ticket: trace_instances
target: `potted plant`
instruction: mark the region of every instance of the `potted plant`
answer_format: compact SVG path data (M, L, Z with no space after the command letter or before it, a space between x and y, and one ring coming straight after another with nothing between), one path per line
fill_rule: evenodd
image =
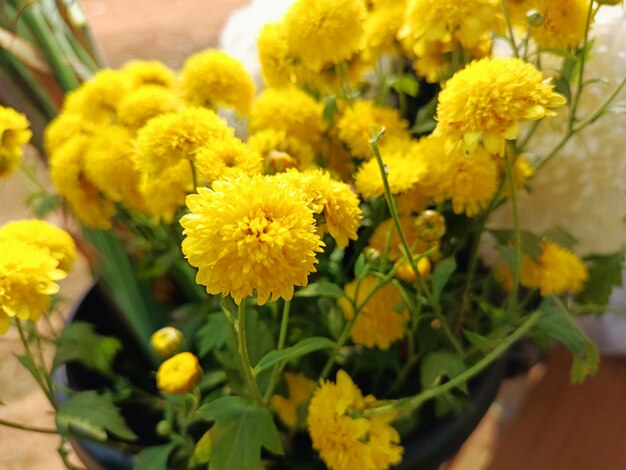
M468 1L451 13L445 5L419 0L365 4L359 0L299 0L281 22L264 27L258 42L266 89L256 96L253 81L237 61L214 49L190 56L178 74L155 62L133 62L118 70L103 70L65 98L61 113L47 128L45 138L51 176L65 207L77 217L101 279L55 342L58 350L51 368L38 356L39 328L75 255L74 241L63 231L40 221L14 222L0 227L0 325L16 324L26 352L20 359L37 380L55 408L57 428L63 439L100 441L134 454L134 468L332 468L383 468L437 465L431 455L412 456L414 438L444 460L472 429L468 425L444 447L433 438L440 422L474 412L474 426L496 391L501 357L521 338L561 341L573 354L572 381L592 376L598 365L597 350L576 325L575 314L603 308L615 269L605 258L582 259L571 250L572 238L558 227L539 235L521 229L520 197L568 142L609 112L625 83L622 79L585 117L576 114L590 77L583 75L592 50L589 31L599 2L574 2L571 11L517 2ZM24 116L2 108L4 176L19 166L20 149L30 136ZM554 146L526 151L549 119L564 119L565 129ZM246 116L248 135L246 139L215 112L225 108L234 110L236 124ZM491 225L494 212L508 207L514 221L510 229ZM68 381L57 385L51 375L66 363ZM492 57L492 43L504 42L511 54ZM583 23L579 29L570 28L569 18ZM623 252L611 257L621 265Z

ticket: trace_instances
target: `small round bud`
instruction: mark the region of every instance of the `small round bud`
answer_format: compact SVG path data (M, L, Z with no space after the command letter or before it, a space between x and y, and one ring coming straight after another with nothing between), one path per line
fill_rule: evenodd
M435 241L440 239L445 234L446 228L444 217L439 212L432 210L425 210L416 219L415 223L417 230L418 237L425 241Z
M363 252L366 258L366 260L371 261L376 261L380 259L381 255L380 251L375 248L371 247L367 247Z
M533 27L539 27L543 25L544 24L545 18L538 10L532 9L527 12L526 18L529 25Z
M160 356L165 358L170 357L179 352L182 348L184 340L184 336L181 331L173 327L165 327L156 331L151 337L151 345L154 351Z
M441 328L441 322L439 319L435 319L431 321L430 325L433 329L437 330Z
M403 258L396 263L396 267L395 276L401 280L408 283L412 283L416 281L416 277L414 269L406 259L407 258ZM426 256L417 262L417 269L423 279L427 279L429 277L431 270L431 262Z
M187 352L183 352L176 355L162 363L156 374L157 388L162 391L173 394L180 394L187 393L193 390L198 383L202 375L202 371L197 357L191 353Z
M163 420L159 421L156 427L156 434L162 437L166 437L170 435L172 431L172 427L170 423L168 421Z

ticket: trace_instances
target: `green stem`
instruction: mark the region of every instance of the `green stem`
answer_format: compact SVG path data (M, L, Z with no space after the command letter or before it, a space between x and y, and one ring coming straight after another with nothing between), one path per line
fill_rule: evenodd
M372 138L370 144L378 164L383 184L385 196L392 219L400 240L403 253L410 265L415 275L419 289L427 297L436 316L440 321L444 332L455 350L462 356L462 348L452 333L443 315L439 306L419 271L411 253L411 250L402 229L397 211L387 178L387 173L378 144L379 140L384 134L384 129Z
M503 11L504 16L507 28L507 32L509 41L513 50L514 56L519 59L519 50L517 46L515 41L513 28L508 7L506 0L500 0L501 7Z
M594 2L590 0L586 20L585 31L581 61L579 69L578 81L578 85L572 106L568 121L568 129L571 133L576 119L576 114L582 93L584 86L583 88L584 71L586 63L587 53L588 39L593 9Z
M281 350L285 347L288 326L291 302L287 300L284 304L283 308L277 351ZM269 382L264 396L264 400L266 403L270 400L283 367L276 364L273 368Z
M513 286L509 295L508 303L509 307L514 310L517 308L520 273L522 260L521 241L521 235L519 211L517 196L517 190L513 174L512 164L505 151L504 159L512 206L514 224L515 248L515 252L513 272Z
M49 434L58 434L57 429L45 428L34 426L26 425L9 421L0 418L0 425L26 431L36 432L40 433Z
M193 191L196 192L198 187L198 182L197 171L193 161L189 160L190 165L191 169L193 184L194 188Z
M245 298L241 300L241 301L238 307L237 330L238 353L243 366L244 379L245 379L248 389L253 399L258 403L262 405L263 401L261 394L260 394L250 361L247 344L246 327Z
M575 314L589 314L596 313L594 314L609 313L624 317L626 317L626 310L611 306L607 305L588 304L588 305L577 306L573 309Z
M398 411L408 413L416 409L424 403L457 387L465 383L471 379L486 368L497 359L525 334L529 331L541 316L541 312L536 311L525 319L525 320L509 337L497 346L474 365L459 375L440 385L438 387L426 390L416 395L395 401L389 404L367 410L363 414L368 417L387 413L398 410Z

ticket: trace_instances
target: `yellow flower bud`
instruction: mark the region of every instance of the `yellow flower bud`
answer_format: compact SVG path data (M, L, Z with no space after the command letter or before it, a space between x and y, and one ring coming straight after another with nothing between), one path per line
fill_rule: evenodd
M397 267L395 273L396 277L407 283L411 283L416 281L415 273L413 269L409 263L404 257L396 263ZM417 263L417 268L420 274L423 279L427 279L430 274L431 268L431 264L430 260L426 257L420 259Z
M419 238L425 241L435 241L440 239L444 235L446 230L445 219L441 214L433 210L425 210L417 218L415 222L417 233Z
M180 351L183 345L184 339L183 333L178 329L171 327L164 327L155 332L151 337L151 345L154 351L161 357L167 358L172 356Z
M157 388L162 391L174 394L180 394L190 392L197 384L202 374L202 370L197 357L191 353L187 352L183 352L176 355L162 363L156 374Z

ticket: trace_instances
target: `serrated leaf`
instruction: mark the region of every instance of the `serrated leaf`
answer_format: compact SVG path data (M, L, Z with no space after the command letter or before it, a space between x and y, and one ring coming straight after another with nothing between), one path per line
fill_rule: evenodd
M344 293L340 286L334 283L327 281L319 281L308 285L294 294L295 297L321 297L338 298L343 297Z
M118 352L123 348L118 338L103 336L95 332L93 325L84 322L76 321L67 325L63 330L57 342L57 348L53 363L53 368L69 362L78 362L86 367L102 373L105 375L111 375L113 362Z
M444 377L453 378L464 372L467 368L463 360L458 354L444 351L437 351L427 354L420 364L420 382L423 389L427 389L435 387L441 383Z
M572 382L576 383L580 382L586 378L594 375L597 370L599 359L599 355L595 346L587 337L580 328L572 316L556 298L546 298L541 304L539 308L542 314L539 318L536 324L536 328L540 329L553 339L563 344L571 353L574 359L571 371L571 378Z
M134 461L133 470L167 470L168 459L176 447L176 443L170 443L165 445L149 447L143 450L134 457Z
M220 398L200 408L196 414L198 419L214 422L211 432L212 441L210 466L211 470L256 470L261 468L261 451L263 447L273 453L283 455L283 450L278 431L269 410L241 397L233 396Z
M208 314L207 322L197 332L198 351L200 356L204 356L214 350L223 347L226 343L231 334L232 336L231 327L227 319L223 313L220 312L216 313Z
M623 254L619 253L612 255L604 255L594 256L588 259L588 266L589 278L586 283L583 290L577 297L577 302L599 305L606 305L609 300L613 287L622 285L622 274Z
M433 298L438 302L442 291L449 279L456 269L456 262L454 258L446 258L437 263L431 277L432 289Z
M70 437L71 431L81 433L100 441L105 441L108 432L124 440L134 440L138 437L134 433L126 424L114 403L110 394L99 394L93 390L74 394L65 402L58 407L56 414L56 423L59 433L65 437Z
M279 351L275 350L268 353L259 361L254 369L255 374L257 374L264 370L277 364L286 363L286 362L322 349L329 349L335 347L335 342L325 337L310 337L312 338L307 338L290 347L285 348Z

